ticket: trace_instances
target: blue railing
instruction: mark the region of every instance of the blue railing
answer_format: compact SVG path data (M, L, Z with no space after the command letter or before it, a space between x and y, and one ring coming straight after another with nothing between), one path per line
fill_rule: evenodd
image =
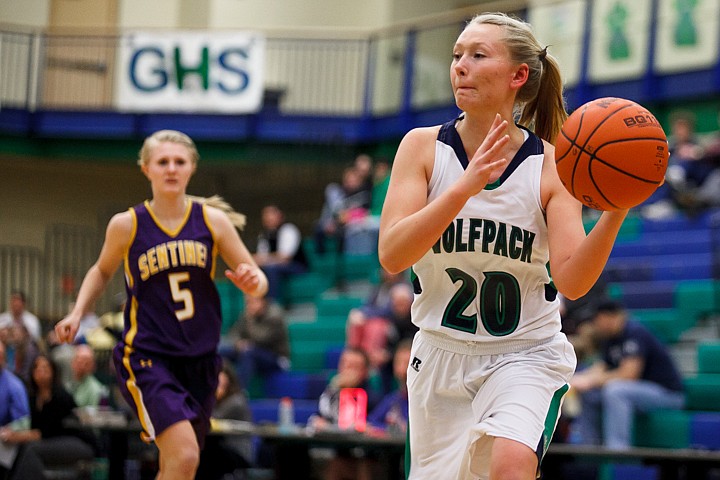
M116 112L113 104L120 37L113 35L60 35L47 32L0 30L0 132L67 136L88 134L113 137L140 135L168 122L202 138L273 141L303 141L360 142L396 138L412 127L441 121L456 113L449 83L450 52L460 30L472 13L466 9L453 15L378 31L331 36L317 33L312 36L267 36L265 55L264 103L260 113L247 115L142 115ZM569 109L600 96L622 96L647 104L689 99L717 98L720 94L720 61L699 69L665 73L656 71L653 61L656 47L648 48L646 73L605 81L595 80L589 75L592 37L594 2L587 2L583 42L579 80L566 90ZM658 6L667 0L651 0L650 43L655 40L658 27ZM206 128L210 119L214 129ZM511 2L515 7L523 2Z

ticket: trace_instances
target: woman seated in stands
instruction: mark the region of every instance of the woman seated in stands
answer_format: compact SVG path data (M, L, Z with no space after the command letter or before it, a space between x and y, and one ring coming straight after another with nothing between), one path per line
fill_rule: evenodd
M67 421L74 418L73 409L77 407L72 397L61 385L60 379L55 365L46 355L38 355L32 364L29 393L31 420L30 429L15 431L8 429L0 429L0 440L10 444L16 444L21 447L10 474L9 480L24 480L28 479L41 480L46 478L44 471L47 465L72 465L82 460L92 460L96 453L96 440L89 431L76 429L66 426Z

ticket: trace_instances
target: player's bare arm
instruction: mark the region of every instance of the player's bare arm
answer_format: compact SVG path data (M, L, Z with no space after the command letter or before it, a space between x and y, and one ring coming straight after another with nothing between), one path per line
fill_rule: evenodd
M407 134L401 143L396 156L381 219L379 249L381 265L390 272L398 272L408 268L419 260L432 246L470 198L485 187L492 172L507 165L507 159L497 157L508 141L505 131L507 124L498 115L489 133L470 161L465 173L458 182L429 204L426 202L428 185L434 164L435 142L440 127L421 128L413 130Z
M546 147L541 184L541 195L546 214L550 255L550 266L554 284L563 295L570 299L575 299L587 293L601 275L611 251L618 232L628 211L604 212L592 231L586 236L582 221L582 205L568 193L560 181L554 162L554 148L546 142Z
M214 231L219 253L229 268L225 273L226 277L245 293L255 296L262 296L267 292L268 282L262 270L258 267L249 251L241 239L235 227L225 213L213 207L205 206L211 227Z
M55 331L59 341L64 342L72 342L77 332L81 317L91 310L96 300L102 293L123 259L124 253L130 241L133 227L133 221L130 212L125 212L115 214L108 224L104 243L96 263L89 269L81 285L74 308L67 317L56 324Z

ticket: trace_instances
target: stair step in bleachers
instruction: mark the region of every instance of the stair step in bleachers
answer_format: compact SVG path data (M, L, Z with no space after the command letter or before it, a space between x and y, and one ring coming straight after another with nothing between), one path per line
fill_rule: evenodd
M332 277L326 274L319 272L308 272L301 274L295 275L286 279L283 286L283 293L286 305L292 305L309 301L313 301L332 285Z
M295 371L310 373L318 373L322 372L328 368L326 364L327 360L327 352L332 349L343 346L345 342L335 343L324 340L307 340L303 341L291 342L291 358L292 370Z
M237 321L244 309L244 297L242 292L231 282L227 280L219 280L215 282L220 299L221 305L222 324L221 329L222 333L226 333L233 324Z
M290 371L284 371L273 374L267 377L264 382L264 397L269 398L276 398L289 397L295 399L300 399L317 400L327 384L327 375L320 373L313 374Z
M333 317L338 316L344 316L346 319L349 312L352 308L356 308L362 305L364 301L364 298L360 297L341 295L323 295L316 301L317 313L318 317L324 317L329 316Z
M655 465L614 464L609 464L607 468L607 473L603 478L609 480L660 480L661 476L661 471L659 466Z
M628 240L619 239L612 251L612 258L620 258L642 256L649 256L675 254L690 254L711 252L712 246L710 231L706 229L702 230L685 230L646 234L636 239Z
M641 230L643 234L652 233L658 233L663 234L670 231L705 230L713 228L713 212L709 212L693 217L689 217L679 214L673 217L665 219L642 219L642 223Z
M712 277L712 256L710 252L701 253L646 256L624 257L618 258L611 256L605 268L605 278L610 282L647 281L675 281L695 279L706 279Z
M678 282L674 300L675 306L678 310L679 315L693 318L697 320L709 314L720 310L720 282L708 278L703 280L689 281Z
M720 374L720 342L716 341L712 341L708 342L699 343L697 350L698 360L698 373L705 374Z
M662 341L666 343L673 343L677 342L683 332L692 326L682 318L679 319L675 308L660 308L654 309L644 308L632 310L631 314L637 320L644 325Z
M687 378L684 380L686 395L686 408L689 410L702 411L720 411L720 375L714 374L698 373L696 376Z
M621 301L628 309L636 309L651 308L655 309L664 308L674 308L674 302L673 298L677 282L665 280L667 281L643 281L616 283L610 283L608 287L608 293L611 297Z
M693 415L690 424L690 445L692 448L716 450L720 450L720 413L713 413L708 412L704 413L697 413Z
M296 323L289 325L289 335L292 343L306 341L323 341L335 343L340 343L345 341L345 317L336 317L335 321L321 320L311 323Z
M691 413L684 410L658 409L636 415L634 419L634 439L633 444L640 447L659 448L688 448L690 441L690 425Z

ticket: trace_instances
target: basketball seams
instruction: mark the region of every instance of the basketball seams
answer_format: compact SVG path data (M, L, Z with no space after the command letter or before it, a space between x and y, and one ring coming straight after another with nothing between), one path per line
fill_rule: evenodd
M588 163L590 167L594 159L595 160L615 170L635 179L648 183L659 184L660 182L640 177L616 166L602 159L598 154L603 148L612 145L640 140L657 141L665 144L667 140L657 137L633 137L631 138L615 140L607 142L597 147L594 153L586 152L591 157Z
M617 97L593 100L575 111L564 124L559 132L555 158L558 174L567 190L577 199L589 207L601 210L613 210L635 206L647 198L646 192L650 193L662 183L661 173L667 166L667 140L662 129L649 111L633 101Z
M561 129L561 132L570 143L569 147L565 155L558 160L556 160L556 165L567 155L573 150L573 147L578 147L576 141L582 129L583 122L587 107L585 107L582 111L578 122L577 129L575 133L575 137L571 139L566 135L563 129ZM572 195L574 196L575 194L574 180L578 162L576 161L573 166L569 188ZM582 153L582 149L580 149L580 153Z
M590 106L586 105L584 106L579 119L577 130L574 138L570 139L561 128L561 132L566 139L570 142L570 147L565 155L558 160L556 160L556 165L572 150L573 146L578 148L580 152L575 158L578 159L582 153L588 153L591 157L588 163L588 170L592 161L593 155L584 149L594 134L599 130L602 125L620 111L633 106L633 103L626 103L610 113L600 121L589 134L582 145L580 145L576 142L582 129L584 117ZM573 196L575 196L575 180L578 164L577 159L573 166L570 178L570 191ZM597 190L597 186L593 180L593 184Z

